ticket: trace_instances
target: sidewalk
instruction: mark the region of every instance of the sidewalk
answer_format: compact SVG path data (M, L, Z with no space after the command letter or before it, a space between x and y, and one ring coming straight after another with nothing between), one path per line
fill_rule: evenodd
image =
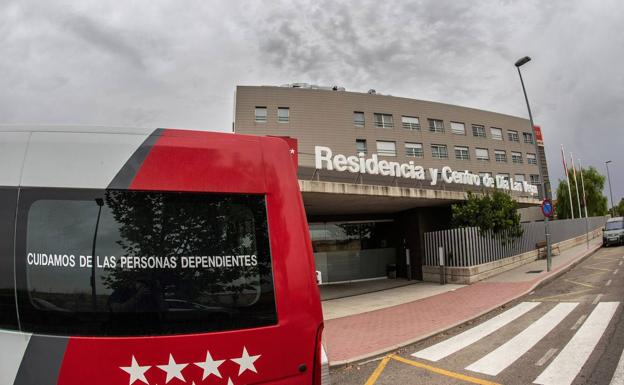
M402 287L379 292L323 302L325 317L324 343L329 359L330 365L335 366L366 359L426 338L463 323L488 312L531 291L539 284L555 277L600 248L601 238L596 238L591 241L589 251L584 243L564 251L559 256L553 257L553 268L550 273L546 273L546 260L540 260L519 267L483 281L468 286L454 285L438 286L439 290L435 290L432 285L423 284L421 293L426 293L427 297L414 300L415 290L420 288L419 284Z

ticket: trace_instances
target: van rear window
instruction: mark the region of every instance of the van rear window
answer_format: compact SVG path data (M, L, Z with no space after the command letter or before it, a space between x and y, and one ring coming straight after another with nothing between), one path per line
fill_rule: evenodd
M19 294L19 307L24 327L30 331L69 335L111 336L176 334L224 331L277 324L265 199L262 195L245 195L107 190L103 192L74 192L70 198L60 191L44 196L33 197L23 217L26 222L23 256L25 269L26 292Z

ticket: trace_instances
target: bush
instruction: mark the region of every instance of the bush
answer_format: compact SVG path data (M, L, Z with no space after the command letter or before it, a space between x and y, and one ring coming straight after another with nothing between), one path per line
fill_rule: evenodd
M495 191L491 194L479 195L469 192L467 201L452 205L452 221L454 227L477 227L482 235L492 234L501 236L503 242L510 242L523 235L523 229L520 223L520 215L517 210L518 206L517 202L513 200L511 196L503 192Z

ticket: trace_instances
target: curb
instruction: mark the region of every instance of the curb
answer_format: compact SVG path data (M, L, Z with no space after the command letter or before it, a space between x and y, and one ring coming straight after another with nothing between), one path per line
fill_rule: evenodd
M573 260L567 264L560 267L549 275L542 278L538 278L536 282L524 291L507 300L489 308L475 315L439 329L427 334L419 336L391 346L383 348L373 352L345 360L329 362L330 368L336 368L351 364L358 363L369 359L372 361L379 358L387 353L421 341L449 330L470 321L480 317L529 293L539 287L546 285L567 272L582 262L602 247L602 243L581 253Z

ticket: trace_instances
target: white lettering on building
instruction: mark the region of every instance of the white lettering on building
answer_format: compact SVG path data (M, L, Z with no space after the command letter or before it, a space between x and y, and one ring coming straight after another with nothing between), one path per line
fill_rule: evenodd
M334 155L331 149L325 146L315 146L315 167L319 170L323 169L375 175L389 176L420 180L426 180L426 173L424 168L411 161L404 163L379 159L377 154L373 154L367 159L364 153L350 156L339 154ZM450 166L444 166L441 170L437 168L429 168L430 185L435 186L440 180L449 184L460 184L474 186L483 186L489 188L495 188L512 191L525 192L533 195L537 194L537 187L525 181L519 182L514 181L503 175L492 176L488 174L480 176L467 170L463 171L452 170Z

